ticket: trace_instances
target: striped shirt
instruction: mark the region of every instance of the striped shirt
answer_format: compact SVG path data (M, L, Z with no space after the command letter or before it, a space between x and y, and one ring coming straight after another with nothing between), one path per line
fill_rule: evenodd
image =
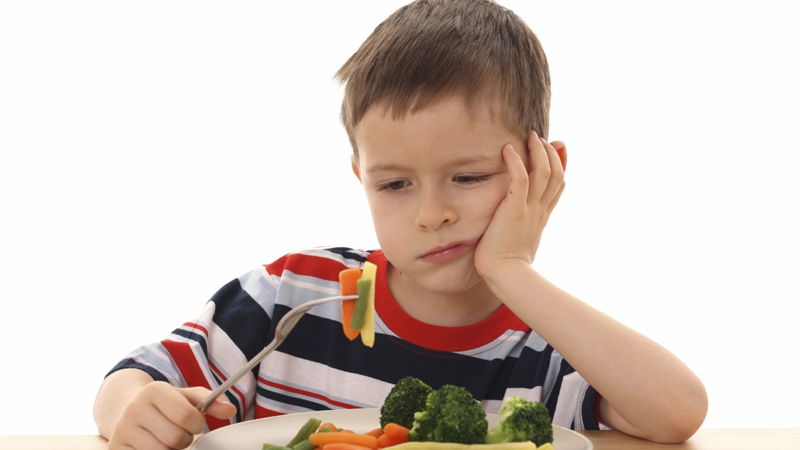
M504 306L481 322L465 326L445 327L422 323L403 312L390 293L386 278L387 261L382 251L365 251L339 247L315 249L289 254L268 265L262 266L226 284L209 300L199 317L177 328L163 340L134 350L112 369L135 368L148 372L153 378L179 387L202 386L213 390L273 340L275 325L288 310L306 302L339 294L338 274L346 268L361 268L367 260L377 265L375 308L375 347L367 348L358 339L351 341L343 335L341 308L337 302L317 306L304 315L287 339L252 371L225 394L237 408L237 416L225 421L208 416L208 430L235 422L290 413L345 408L380 407L387 393L400 378L414 375L435 388L447 383L466 387L488 412L498 412L504 398L513 395L547 404L554 424L571 429L598 429L595 404L600 396L554 349Z

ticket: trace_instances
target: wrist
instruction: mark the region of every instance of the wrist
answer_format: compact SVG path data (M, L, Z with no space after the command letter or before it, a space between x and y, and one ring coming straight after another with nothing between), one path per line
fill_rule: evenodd
M492 290L493 293L502 299L508 287L519 284L520 280L538 275L530 264L522 260L508 260L494 264L483 274L483 278L488 287Z

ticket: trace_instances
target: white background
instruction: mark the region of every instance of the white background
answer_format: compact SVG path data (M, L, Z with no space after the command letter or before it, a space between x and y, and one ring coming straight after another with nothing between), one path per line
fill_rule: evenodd
M319 245L377 246L362 193L349 168L349 144L337 118L341 93L331 76L377 24L405 1L349 1L315 2L0 2L0 361L4 418L0 434L95 434L91 411L95 392L107 370L135 346L159 339L195 314L218 288L237 276L288 251ZM565 140L569 150L566 191L547 228L534 266L558 285L667 347L698 373L710 393L710 410L704 427L799 427L797 371L800 229L798 214L798 47L800 32L788 2L561 2L500 1L521 15L539 36L549 56L554 86L550 138Z

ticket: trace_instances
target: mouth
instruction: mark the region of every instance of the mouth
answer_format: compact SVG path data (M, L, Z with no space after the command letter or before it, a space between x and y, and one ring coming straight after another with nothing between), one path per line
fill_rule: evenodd
M443 246L437 247L419 258L424 262L434 264L441 264L453 260L477 244L477 239L474 240L464 241L447 244Z

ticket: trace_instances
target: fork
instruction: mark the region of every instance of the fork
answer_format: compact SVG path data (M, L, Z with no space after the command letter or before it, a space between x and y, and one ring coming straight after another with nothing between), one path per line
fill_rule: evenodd
M286 338L304 314L314 307L326 303L357 299L358 295L350 295L346 296L337 296L311 301L295 307L288 311L281 319L276 326L274 339L261 351L250 360L238 371L225 382L216 388L202 401L197 405L197 409L202 412L220 395L226 391L263 360L266 356L277 348Z

